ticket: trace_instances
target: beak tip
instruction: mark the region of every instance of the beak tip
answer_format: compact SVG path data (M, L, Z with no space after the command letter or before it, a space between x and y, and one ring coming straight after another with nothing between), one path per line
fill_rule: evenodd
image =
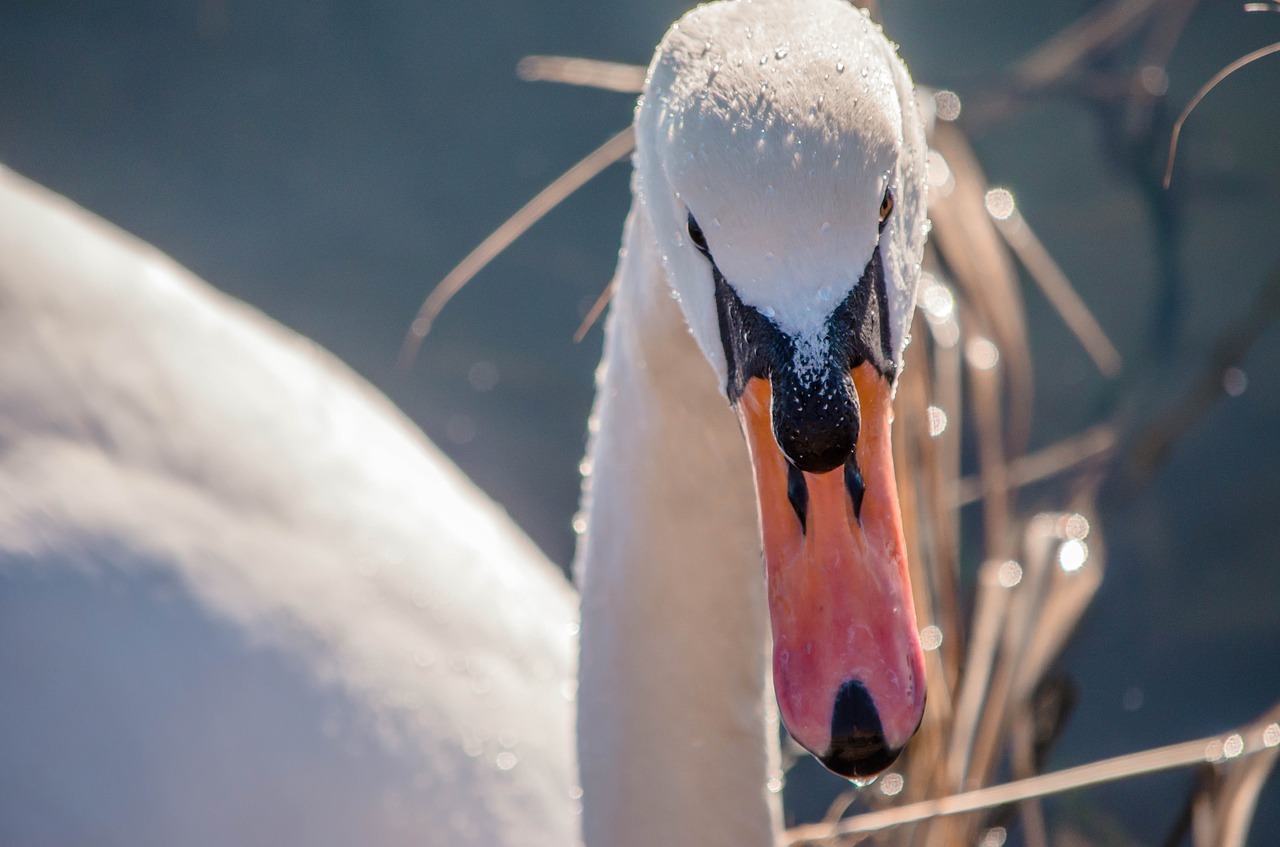
M858 783L865 783L876 777L892 765L901 752L902 748L891 749L884 745L883 736L852 739L833 739L828 753L819 757L819 761L829 770L838 775Z
M890 747L885 737L879 713L866 687L858 680L848 680L841 687L834 702L831 725L831 741L826 751L818 757L822 764L834 773L853 780L867 780L876 776L892 765L902 751L902 747Z

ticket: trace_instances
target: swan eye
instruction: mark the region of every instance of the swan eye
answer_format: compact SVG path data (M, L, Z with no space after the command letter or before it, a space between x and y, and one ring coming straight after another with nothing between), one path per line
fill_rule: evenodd
M894 201L892 193L887 189L881 203L879 211L879 225L882 230L888 218L894 207Z
M709 248L705 236L697 222L690 213L688 217L688 222L687 227L690 238L697 249L704 254L709 254Z

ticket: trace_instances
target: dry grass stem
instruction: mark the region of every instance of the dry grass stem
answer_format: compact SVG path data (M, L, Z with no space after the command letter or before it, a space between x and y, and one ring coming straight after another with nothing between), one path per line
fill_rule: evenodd
M610 165L624 158L634 147L634 133L629 125L585 157L546 187L489 235L474 249L431 291L420 308L403 343L400 357L401 367L408 367L412 362L423 340L442 309L461 288L529 228L579 188Z
M1105 458L1113 452L1118 442L1115 426L1108 424L1098 424L1076 435L1010 461L1006 475L1007 483L1011 488L1019 488L1048 479L1094 460ZM982 497L982 480L977 477L965 477L957 480L951 502L957 506L965 506L980 501Z
M1193 97L1184 108L1175 122L1170 139L1169 151L1163 180L1164 188L1169 188L1171 181L1176 154L1182 128L1191 113L1205 97L1220 83L1238 70L1264 57L1280 51L1280 42L1276 42L1247 54L1232 62L1215 74Z
M1163 5L1161 0L1117 0L1092 11L1044 43L1014 66L1014 76L1022 88L1028 90L1056 85L1079 70L1090 56L1116 47L1140 28L1150 15Z
M819 824L788 830L786 843L792 847L815 844L833 836L871 832L938 817L985 809L1151 773L1206 763L1241 760L1263 752L1273 763L1280 743L1280 707L1280 702L1263 716L1233 731L1120 756L1004 784L937 799L859 815L839 822L834 832Z
M517 73L522 80L551 82L607 90L621 93L638 94L643 90L646 68L641 66L605 61L561 56L531 55L523 58L517 65Z
M575 331L573 338L574 343L580 343L594 324L598 321L615 292L616 280L611 280L595 301Z
M1016 208L1006 219L996 221L996 227L1068 328L1076 337L1101 373L1108 377L1115 377L1121 370L1122 360L1118 351L1062 270L1033 232Z

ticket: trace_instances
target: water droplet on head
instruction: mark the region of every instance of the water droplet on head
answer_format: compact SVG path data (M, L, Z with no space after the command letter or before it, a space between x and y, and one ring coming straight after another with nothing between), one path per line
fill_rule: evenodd
M836 69L837 73L843 73L845 69L845 65L843 61L838 61L836 65Z
M789 50L785 45L781 45L775 49L774 55L776 59L781 60L785 58L788 54Z

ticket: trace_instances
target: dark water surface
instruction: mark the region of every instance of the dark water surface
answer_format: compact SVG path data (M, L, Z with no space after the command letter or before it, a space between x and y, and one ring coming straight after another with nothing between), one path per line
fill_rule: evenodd
M506 2L123 0L113 3L8 0L0 5L0 160L162 248L195 272L331 349L389 394L558 561L567 564L599 332L576 346L569 340L583 312L610 278L629 197L626 168L616 166L536 227L451 305L408 375L394 364L401 337L424 292L493 227L563 169L628 122L633 104L626 96L518 82L513 66L526 53L565 53L641 63L685 2L624 3ZM1258 714L1280 695L1280 331L1272 330L1242 362L1248 389L1222 401L1186 435L1149 488L1110 505L1098 522L1108 545L1108 578L1063 662L1080 689L1080 703L1052 763L1063 766L1222 730ZM993 181L1013 189L1021 208L1143 380L1171 387L1142 402L1171 402L1223 329L1240 316L1280 254L1279 57L1228 80L1191 119L1179 173L1188 197L1181 253L1187 274L1186 315L1177 352L1152 353L1147 334L1157 299L1151 222L1133 183L1106 155L1096 114L1068 100L1042 102L977 138L978 151ZM1083 2L886 4L886 24L919 81L968 94L1092 6ZM1120 386L1103 382L1037 292L1026 291L1038 379L1033 446L1048 444L1096 421ZM1049 805L1052 820L1073 819L1102 843L1159 843L1191 782L1185 773L1094 789ZM1175 110L1222 64L1280 36L1280 15L1245 15L1237 5L1203 3L1169 66L1170 103ZM1280 844L1280 789L1273 783L1262 798L1252 845ZM810 784L796 779L789 790L799 809L821 810L826 799L798 797ZM1041 506L1063 505L1042 493Z

